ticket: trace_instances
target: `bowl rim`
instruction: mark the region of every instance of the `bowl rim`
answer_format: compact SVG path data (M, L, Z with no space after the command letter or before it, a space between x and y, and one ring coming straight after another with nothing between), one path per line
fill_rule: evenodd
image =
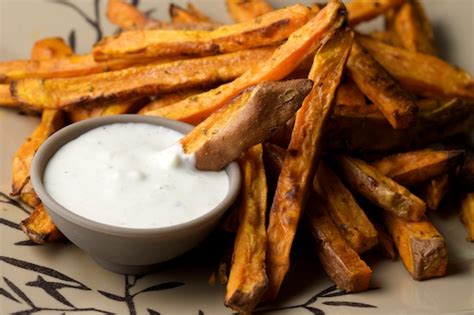
M31 180L34 189L40 199L45 207L45 210L83 227L107 234L133 236L139 237L152 234L160 233L173 232L199 225L226 211L233 203L236 199L240 191L241 175L239 165L235 162L231 162L224 168L229 180L229 189L227 194L223 200L215 207L201 216L185 222L169 226L150 228L143 228L127 227L111 225L95 221L82 216L72 211L61 205L53 198L48 193L43 183L43 179L44 171L49 161L61 147L85 133L101 126L118 123L145 123L169 128L184 134L189 132L195 127L182 122L159 117L139 115L137 114L124 114L93 118L74 123L59 130L52 135L40 146L33 159L30 172ZM59 141L61 144L55 149Z

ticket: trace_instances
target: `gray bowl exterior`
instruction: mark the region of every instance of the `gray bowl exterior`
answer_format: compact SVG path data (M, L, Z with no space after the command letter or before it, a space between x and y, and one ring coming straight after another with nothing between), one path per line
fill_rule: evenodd
M179 122L161 118L136 115L118 115L91 119L71 125L59 131L49 138L40 148L34 158L31 169L31 178L34 189L42 201L48 213L61 231L69 240L92 256L100 265L114 272L133 274L153 271L153 265L166 261L182 254L194 247L209 235L227 209L234 201L238 194L240 186L240 171L238 165L234 162L228 165L225 170L229 178L229 192L225 199L220 204L205 215L188 222L173 226L153 229L137 229L112 226L96 222L77 215L63 207L50 197L43 185L43 172L49 160L63 145L90 130L107 124L132 122L137 123L146 123L163 126L185 133L192 131L192 126Z

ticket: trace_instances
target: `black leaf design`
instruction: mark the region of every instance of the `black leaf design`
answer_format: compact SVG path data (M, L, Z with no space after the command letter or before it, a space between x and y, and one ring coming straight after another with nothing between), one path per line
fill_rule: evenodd
M43 277L39 276L38 276L36 281L34 281L26 283L27 286L37 287L42 289L52 297L63 304L72 307L74 307L65 297L58 292L59 289L64 288L78 288L75 286L57 282L52 282L46 281Z
M85 290L92 290L86 286L82 283L76 280L75 280L68 276L53 269L17 259L4 256L0 256L0 261L4 261L4 262L22 269L34 271L44 275L52 277L61 280L75 283L79 286L75 286L74 288Z
M204 315L204 312L201 310L199 310L198 315Z
M12 296L9 292L2 288L0 288L0 295L4 296L5 297L18 303L20 303L16 298Z
M166 282L160 284L154 285L143 290L138 293L157 291L166 290L171 289L184 285L184 283L178 282Z
M312 314L317 315L322 315L326 314L320 309L308 306L305 306L304 308L312 312Z
M108 298L112 300L123 302L126 299L122 297L114 294L99 290L98 291L99 293Z
M160 313L151 309L147 308L147 310L149 313L149 315L160 315Z
M322 296L319 296L323 298L334 297L346 295L348 294L348 292L341 290L342 291L338 291L333 293L329 293Z
M75 52L76 50L76 34L75 30L71 30L68 37L68 42L71 49Z
M23 240L25 241L21 241L14 243L14 245L21 246L37 246L41 245L34 242L31 240Z
M0 197L2 197L2 199L0 199L0 203L9 204L24 212L28 214L30 213L23 205L14 199L11 198L6 194L2 192L0 192Z
M33 303L22 290L15 285L15 284L5 277L3 277L3 278L5 282L14 293L30 306L34 308L34 304Z
M325 289L318 293L318 297L322 297L329 293L337 290L337 286L335 285L333 285Z
M322 303L323 304L333 306L347 306L351 307L368 308L377 308L377 306L372 305L358 302L354 302L338 301L327 301Z
M0 225L4 225L17 230L21 230L21 228L18 224L3 218L0 218Z

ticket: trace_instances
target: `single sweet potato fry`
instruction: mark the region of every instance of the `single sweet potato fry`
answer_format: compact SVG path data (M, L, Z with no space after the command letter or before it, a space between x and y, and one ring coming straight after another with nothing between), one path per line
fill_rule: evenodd
M373 19L379 15L384 13L391 9L396 7L402 4L405 0L352 0L347 4L347 8L349 16L349 23L353 26L361 22Z
M269 82L262 83L244 92L233 100L229 105L212 115L180 140L185 153L194 154L197 168L201 170L219 170L236 158L246 149L267 139L282 125L295 114L312 86L312 81L307 79ZM253 130L249 134L247 130Z
M419 190L418 196L423 200L424 200L429 209L433 210L437 210L444 196L449 188L449 174L442 174L431 179L427 182L423 184Z
M332 220L324 203L313 193L309 198L306 211L309 221L312 233L316 241L316 250L321 263L329 277L334 281L338 288L348 292L358 292L367 290L372 276L372 271L351 247L342 235Z
M106 37L94 46L93 53L95 60L107 60L119 58L165 57L182 56L202 56L233 52L241 50L276 44L288 38L290 34L305 24L309 18L309 9L302 5L294 5L286 8L268 13L257 20L231 25L226 25L211 31L147 30L125 32L113 37Z
M76 122L91 118L105 116L118 115L125 114L134 113L145 104L149 103L149 98L141 98L141 99L125 101L108 105L97 107L79 107L75 108L71 111L67 112L68 117L71 122Z
M250 148L239 157L239 162L243 175L243 180L241 194L241 201L239 209L239 226L235 242L232 263L226 289L225 305L241 313L250 313L255 308L266 289L268 280L265 269L265 256L266 242L265 219L267 204L267 188L264 164L263 163L263 152L262 145L258 144Z
M169 14L173 23L183 23L206 22L210 22L210 19L203 13L190 3L187 4L187 9L183 8L178 5L171 3L169 7Z
M374 204L392 213L397 216L410 220L417 221L421 219L425 213L426 207L425 203L402 186L398 184L390 178L385 176L374 167L361 160L347 156L339 156L337 159L342 174L351 187Z
M74 54L73 50L68 46L62 38L58 37L52 37L50 38L46 38L39 40L35 42L32 48L31 55L32 60L37 60L35 61L44 60L50 60L56 58L60 58L69 57Z
M346 77L342 83L338 87L336 95L336 105L339 106L341 105L346 106L366 106L367 104L365 96L358 87L355 83L350 77Z
M309 76L314 82L313 88L296 115L295 124L285 159L284 165L279 177L274 199L272 204L267 232L268 239L267 252L267 269L269 280L269 288L265 296L267 300L274 300L278 294L280 287L289 268L290 252L300 217L304 207L321 151L320 144L326 121L332 110L333 101L344 70L353 40L353 32L345 27L336 31L334 35L316 54ZM327 9L327 5L320 13Z
M11 90L16 98L21 102L37 108L52 108L57 109L90 104L97 105L134 98L138 95L143 97L190 88L215 84L215 83L234 79L249 69L262 63L271 56L274 49L269 47L250 50L245 50L229 54L178 61L162 64L137 67L116 71L74 78L52 79L47 80L33 79L27 79L13 82Z
M21 201L32 208L34 208L39 205L41 201L34 190L32 185L30 179L28 179L25 185L22 187L21 192L19 197Z
M108 0L107 9L107 17L110 22L118 26L123 30L140 29L144 29L157 24L158 23L144 13L140 12L136 7L128 3L123 0Z
M383 227L377 223L373 223L374 226L377 231L378 237L378 243L375 248L376 248L378 252L382 254L383 256L392 260L395 260L397 256L394 247L394 243L390 236L387 233Z
M226 3L229 14L235 22L239 23L242 22L247 22L253 20L258 17L269 12L273 11L272 6L265 0L249 0L245 1L239 0L226 0Z
M423 150L412 151L389 156L381 159L371 164L382 174L405 186L411 186L426 181L431 178L448 172L453 167L457 165L461 162L464 155L464 150L444 150L422 149Z
M368 250L377 244L378 240L377 236L377 232L372 224L369 220L364 212L356 202L352 194L344 185L335 173L321 160L314 180L321 191L321 195L329 211L331 217L343 236L349 244L356 252L360 254Z
M193 89L178 91L173 93L167 94L159 97L139 110L138 114L145 115L152 111L163 107L168 106L198 94L203 93L203 90Z
M340 27L344 20L343 4L338 2L330 2L317 16L313 18L305 25L293 33L286 42L279 47L269 59L260 66L248 71L237 79L227 84L222 85L205 93L188 98L171 106L166 107L150 112L149 115L158 116L171 119L180 120L195 125L223 106L243 90L253 85L267 81L276 81L284 78L295 70L305 59L316 51L321 45L325 43L338 27Z
M470 193L468 193L464 199L463 199L461 207L461 220L463 223L466 229L467 233L467 238L470 242L474 241L474 192Z
M34 210L27 219L23 220L20 224L20 226L26 235L27 234L32 241L38 244L42 244L46 242L55 242L66 239L60 231L55 225L47 213L42 203L40 203Z
M444 239L439 233L426 216L423 216L419 222L407 221L390 213L386 212L384 215L384 222L387 229L391 235L398 250L400 256L406 268L415 280L424 280L445 275L447 265L448 253Z
M401 129L406 128L414 124L416 116L417 108L411 95L401 88L398 85L392 77L367 52L355 42L352 48L348 63L347 65L352 77L360 89L380 110L395 129Z
M360 45L364 47L404 88L417 94L429 97L441 98L458 97L474 100L474 81L471 75L460 69L453 66L434 56L409 51L402 48L391 46L364 36L358 36L357 38Z

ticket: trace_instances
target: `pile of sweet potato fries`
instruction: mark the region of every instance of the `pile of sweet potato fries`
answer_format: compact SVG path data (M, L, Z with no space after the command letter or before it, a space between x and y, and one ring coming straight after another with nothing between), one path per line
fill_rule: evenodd
M35 210L20 224L28 236L37 243L54 242L64 238L51 220L31 186L28 174L32 159L39 146L52 134L69 123L100 116L134 113L169 118L197 125L193 132L181 141L186 152L196 153L200 169L218 169L237 156L243 175L241 195L222 226L236 234L226 289L225 304L238 312L249 313L260 303L270 303L276 299L290 266L290 252L298 229L310 229L315 239L317 254L326 272L340 289L356 292L368 289L372 271L359 255L373 250L393 259L396 251L413 279L422 280L445 275L448 257L446 243L425 213L435 210L448 198L458 207L470 241L474 239L474 149L468 134L474 129L474 80L468 73L440 59L436 54L433 29L419 0L353 0L346 5L336 0L309 7L299 4L276 10L264 0L227 0L228 12L237 24L223 24L212 20L191 3L185 8L171 4L169 22L155 20L122 0L109 0L107 15L110 21L122 29L122 33L101 39L88 55L76 55L60 38L48 38L35 43L29 60L0 62L0 105L17 108L30 114L41 114L41 123L21 147L13 159L12 193ZM351 27L381 15L385 18L385 29L364 35ZM278 90L300 84L300 94L296 89ZM278 106L292 100L292 108ZM252 106L257 99L266 106ZM305 79L274 83L286 79ZM251 147L239 156L239 151Z

